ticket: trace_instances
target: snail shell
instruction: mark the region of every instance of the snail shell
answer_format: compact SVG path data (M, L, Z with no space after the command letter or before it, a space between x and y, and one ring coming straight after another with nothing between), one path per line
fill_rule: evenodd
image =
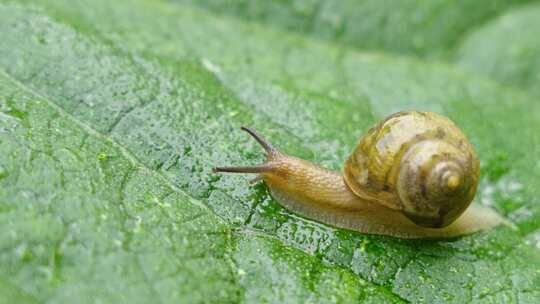
M393 114L370 130L359 142L355 149L345 163L344 172L345 182L356 195L363 199L376 202L392 209L400 210L411 220L418 225L426 227L445 227L454 221L469 205L475 195L479 176L479 162L473 147L466 137L452 121L436 113L410 111Z

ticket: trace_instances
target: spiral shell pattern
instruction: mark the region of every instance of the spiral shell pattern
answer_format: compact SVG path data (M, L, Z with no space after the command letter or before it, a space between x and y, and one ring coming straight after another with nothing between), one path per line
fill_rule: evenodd
M418 225L428 227L444 227L450 224L468 207L476 192L479 174L479 164L474 149L466 137L452 121L436 113L409 111L393 114L374 127L362 138L345 164L344 179L351 190L362 199L376 202L389 208L401 210L409 219Z

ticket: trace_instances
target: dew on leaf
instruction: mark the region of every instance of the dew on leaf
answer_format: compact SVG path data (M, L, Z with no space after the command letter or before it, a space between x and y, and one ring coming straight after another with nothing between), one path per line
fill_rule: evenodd
M0 165L0 179L2 179L8 176L8 172L6 168L4 166Z
M99 153L97 157L98 160L101 161L107 161L109 159L109 155L105 153Z

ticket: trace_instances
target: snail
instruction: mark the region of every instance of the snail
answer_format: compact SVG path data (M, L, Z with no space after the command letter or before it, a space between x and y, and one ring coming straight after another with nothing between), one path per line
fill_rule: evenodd
M400 238L439 238L454 237L490 228L504 222L501 216L489 208L470 204L475 195L479 178L479 162L473 147L464 134L450 119L432 112L406 111L392 114L372 128L361 138L350 157L346 160L343 174L333 172L305 160L287 155L279 151L252 129L242 126L266 151L266 162L260 165L245 167L216 167L213 172L256 173L268 186L273 197L287 209L304 217L337 227L369 234L387 235Z

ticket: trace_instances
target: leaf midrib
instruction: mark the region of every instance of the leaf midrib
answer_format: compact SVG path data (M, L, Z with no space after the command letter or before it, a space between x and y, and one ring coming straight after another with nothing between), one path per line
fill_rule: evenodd
M157 175L161 181L176 192L189 198L196 206L201 207L208 211L212 211L206 205L189 195L172 183L161 173L151 169L147 166L122 145L94 129L67 112L56 104L50 101L50 97L35 91L35 90L27 86L9 74L2 68L0 68L0 73L11 81L21 89L44 101L51 107L61 115L69 119L79 127L89 134L107 142L118 148L126 159L130 161L130 164L151 172Z

